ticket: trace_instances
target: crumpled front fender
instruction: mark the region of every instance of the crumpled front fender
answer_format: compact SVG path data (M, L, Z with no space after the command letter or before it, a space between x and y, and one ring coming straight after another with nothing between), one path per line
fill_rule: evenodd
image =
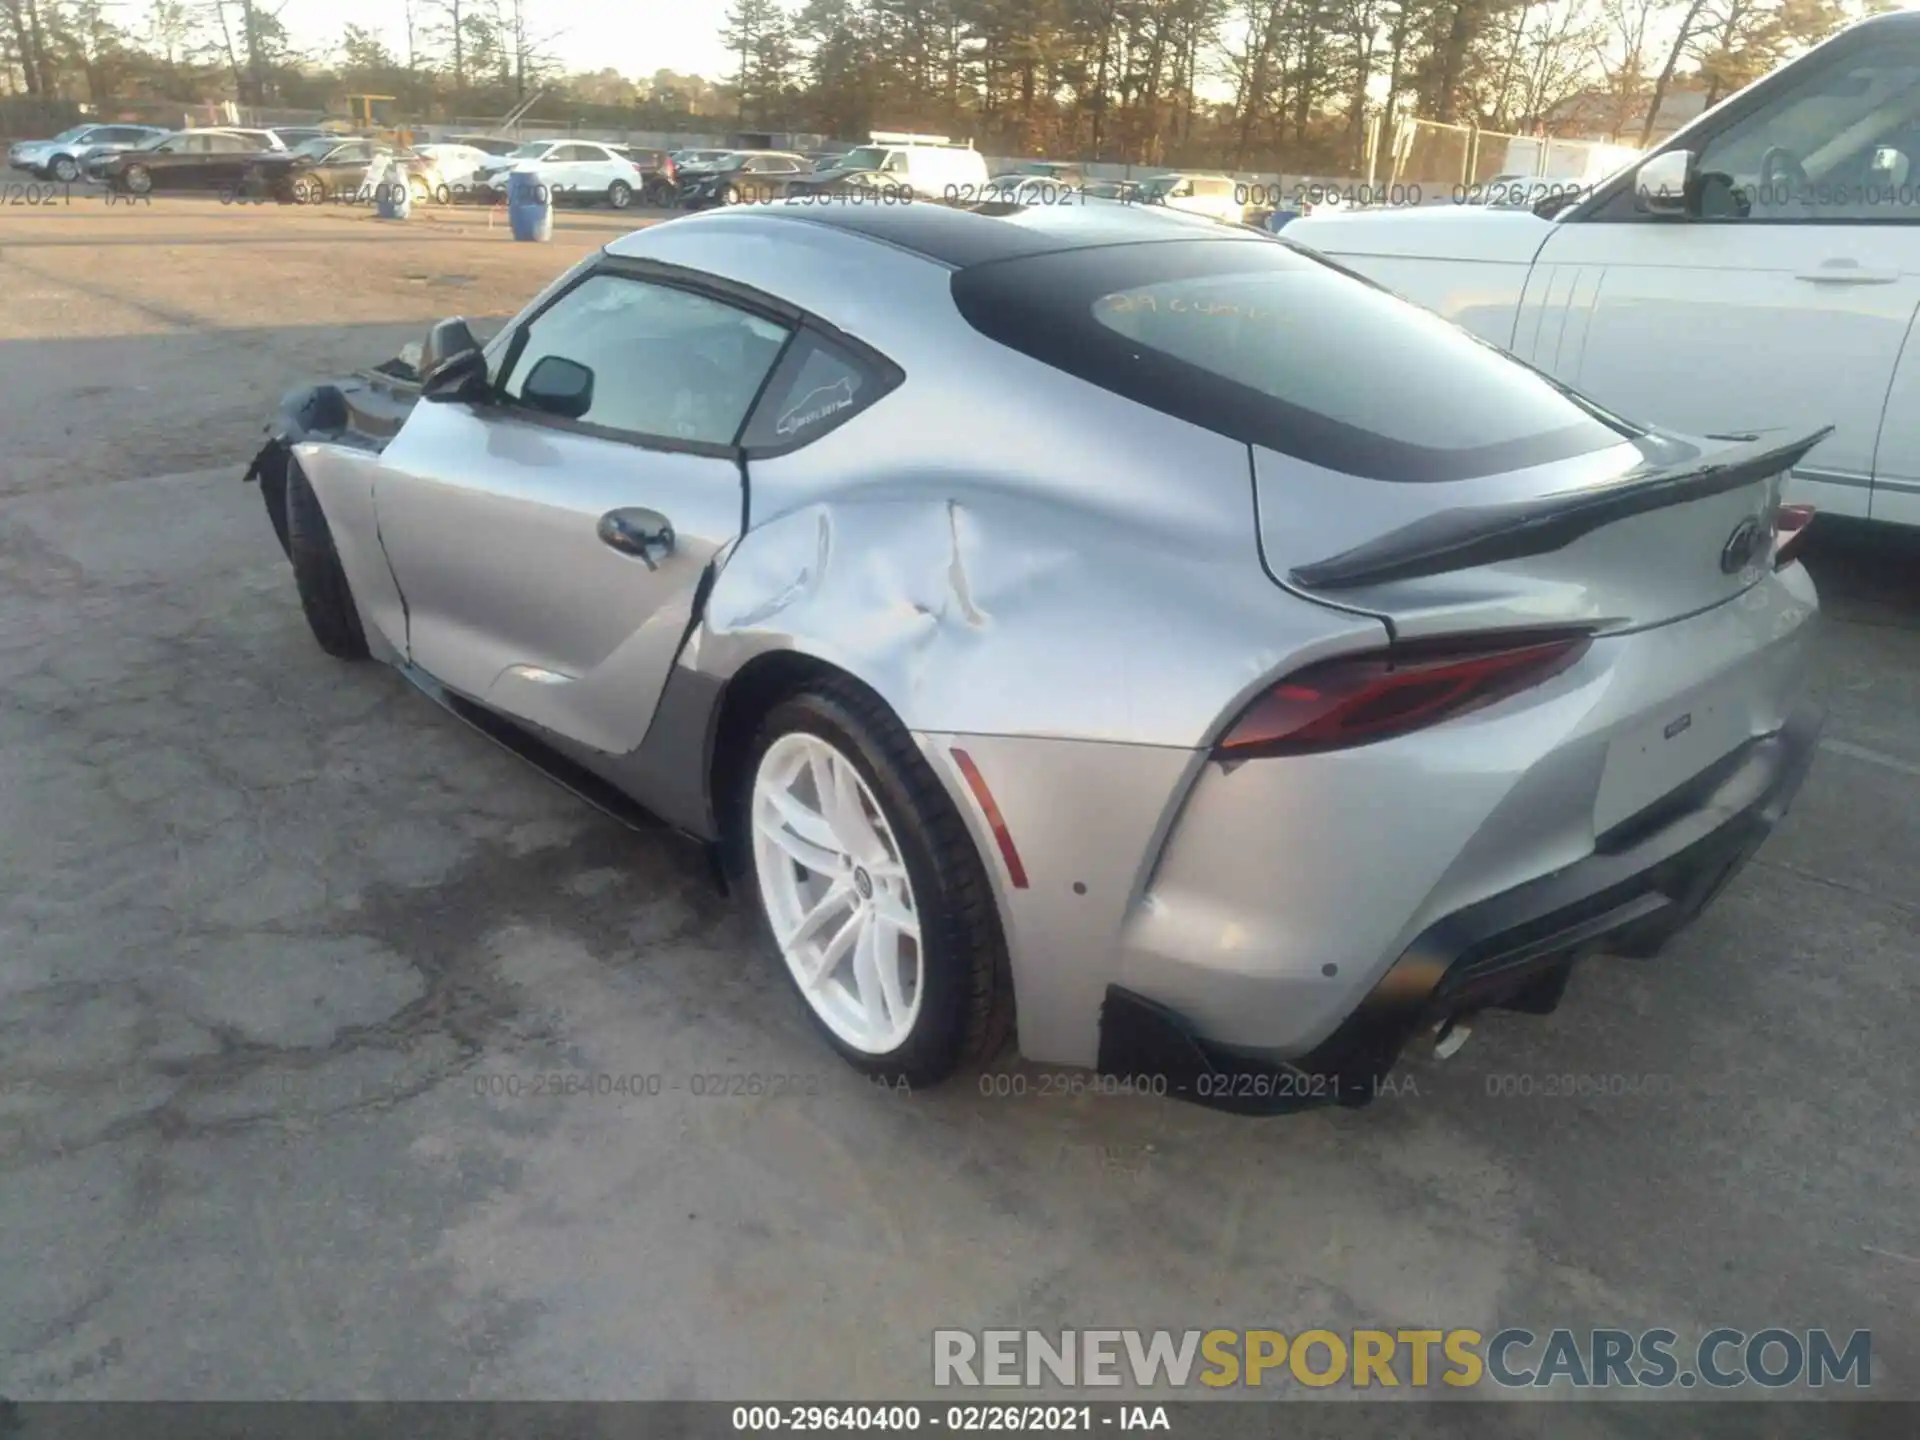
M242 483L259 482L263 500L282 551L291 558L287 524L286 488L293 444L308 438L335 439L347 429L348 411L345 394L337 383L327 383L298 387L283 396L273 421L267 426L268 440L252 459Z

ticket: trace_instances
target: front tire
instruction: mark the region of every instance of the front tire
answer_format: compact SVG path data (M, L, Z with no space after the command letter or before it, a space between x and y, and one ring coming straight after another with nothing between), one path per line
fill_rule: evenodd
M122 182L126 191L134 195L145 195L150 193L153 187L152 173L144 166L135 164L127 167L122 177Z
M816 682L770 710L749 748L734 832L766 936L820 1031L851 1066L869 1076L916 1085L936 1085L962 1065L989 1060L1005 1043L1013 1018L1008 958L992 886L959 812L904 727L870 691L847 679Z
M52 178L64 184L73 184L80 176L81 172L79 164L74 157L65 155L54 157L50 167Z
M356 605L335 548L325 516L297 460L289 455L286 462L286 495L287 545L302 607L313 635L324 652L342 660L367 659L369 651Z

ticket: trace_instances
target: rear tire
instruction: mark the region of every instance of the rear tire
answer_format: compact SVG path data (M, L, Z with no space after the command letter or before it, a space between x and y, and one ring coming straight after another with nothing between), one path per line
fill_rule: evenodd
M730 828L736 867L759 910L764 945L771 947L821 1033L852 1067L868 1076L915 1086L937 1084L962 1066L988 1060L1004 1046L1013 1024L1013 1001L1009 962L994 891L964 820L909 734L878 697L848 678L817 679L769 710L748 750ZM774 927L795 931L797 914L811 910L835 884L845 893L844 906L864 903L877 919L870 964L890 964L894 985L886 1019L868 1025L856 1012L869 987L857 971L863 941L855 940L810 987L801 975L817 967L843 922L838 908L805 939L783 947ZM807 827L824 840L817 819L846 847L847 858L819 871L788 857L799 832L784 823L795 804L813 812ZM855 820L842 826L825 817L839 808L820 796L815 763L831 767L844 794L857 792ZM888 918L905 910L918 937L911 939ZM797 761L802 778L781 782Z
M609 206L617 210L624 210L631 205L633 198L633 190L626 182L616 180L609 185L606 196Z
M369 650L356 606L324 514L297 460L289 455L286 464L286 493L287 542L297 589L309 627L323 651L343 660L367 659Z

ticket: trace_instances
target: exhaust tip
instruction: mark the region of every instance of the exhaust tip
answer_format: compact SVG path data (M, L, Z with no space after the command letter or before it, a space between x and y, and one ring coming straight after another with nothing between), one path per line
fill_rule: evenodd
M1437 1060L1447 1060L1465 1046L1472 1033L1471 1024L1450 1016L1435 1027L1434 1055Z

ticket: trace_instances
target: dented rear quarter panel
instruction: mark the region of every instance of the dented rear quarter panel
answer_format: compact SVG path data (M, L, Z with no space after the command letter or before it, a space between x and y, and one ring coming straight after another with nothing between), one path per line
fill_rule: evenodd
M1318 657L1385 641L1378 620L1297 601L1262 569L1246 446L1139 406L1001 347L970 329L950 307L945 273L919 264L928 281L917 325L837 321L899 363L908 379L870 411L796 452L748 462L750 526L726 559L681 663L724 681L759 654L794 650L833 664L872 686L913 734L965 819L996 889L1013 963L1022 1053L1041 1063L1093 1064L1101 996L1122 975L1124 926L1146 890L1157 856L1217 732L1275 674ZM992 789L1028 872L1017 887L951 752L966 749Z

